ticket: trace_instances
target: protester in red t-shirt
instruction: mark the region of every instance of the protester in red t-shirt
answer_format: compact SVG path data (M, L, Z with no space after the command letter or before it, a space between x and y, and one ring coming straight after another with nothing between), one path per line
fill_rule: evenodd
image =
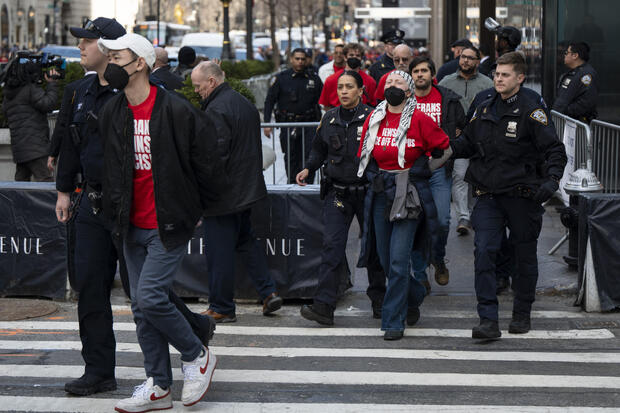
M149 75L155 61L155 52L151 43L141 35L130 33L115 39L98 39L99 49L108 55L109 63L103 75L110 87L124 91L109 100L99 117L99 128L104 144L104 175L103 182L104 212L122 240L132 299L132 308L138 340L144 353L144 365L147 379L131 397L118 401L115 410L123 412L159 410L172 408L171 387L173 383L170 367L169 345L174 346L181 355L184 379L181 397L184 405L193 405L203 398L209 386L216 364L216 358L193 332L191 326L169 298L176 271L186 253L187 246L205 206L219 192L214 166L220 162L212 153L216 143L213 124L187 101L149 83Z
M359 73L362 78L364 85L364 93L362 97L362 103L375 106L375 97L376 81L362 70L362 63L361 59L365 50L361 45L354 43L349 43L344 48L344 52L346 59L346 65L345 70L351 70ZM319 101L325 110L327 110L340 105L337 92L337 88L338 78L340 73L334 73L325 80Z
M403 199L410 199L406 195L419 189L427 192L419 195L420 200L428 199L430 192L427 181L422 177L411 181L409 169L413 167L412 173L422 168L417 160L429 152L443 156L442 161L449 157L449 149L443 155L443 150L449 148L449 139L439 126L416 108L413 79L407 73L398 70L391 73L386 80L385 101L380 103L364 124L358 155L360 159L358 176L365 174L373 184L372 201L365 204L372 209L364 213L371 217L376 239L377 252L388 279L383 305L381 329L385 331L384 340L397 340L403 337L405 318L408 325L414 325L419 317L419 307L426 292L424 286L409 274L410 257L420 216L413 213L414 206ZM368 228L364 229L364 236L368 239ZM369 166L371 160L375 161Z
M435 67L433 61L425 56L418 56L411 61L410 71L415 83L415 93L417 101L417 109L428 116L447 133L450 139L454 140L465 125L465 118L459 95L449 89L432 84L435 73ZM438 217L438 224L437 233L433 243L432 254L435 280L440 286L449 283L449 271L445 264L446 247L450 225L450 208L452 184L452 169L445 167L434 170L430 182ZM412 255L412 265L415 277L419 279L430 290L430 284L427 279L426 270L429 261L416 251Z

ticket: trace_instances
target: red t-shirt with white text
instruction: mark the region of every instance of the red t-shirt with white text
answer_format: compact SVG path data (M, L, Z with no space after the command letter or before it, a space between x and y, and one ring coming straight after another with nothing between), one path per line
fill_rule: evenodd
M154 229L158 228L155 204L154 191L154 185L152 171L150 120L157 92L157 86L150 85L150 94L145 101L140 104L135 106L129 105L134 117L134 148L135 158L133 178L133 197L130 218L132 224L137 227L145 229Z
M407 139L405 153L405 164L404 169L410 168L418 157L427 152L431 151L435 148L447 149L449 145L449 140L447 136L439 126L430 118L416 109L412 115L411 123L407 135ZM398 170L403 169L398 164L398 148L396 142L396 136L401 116L401 114L392 113L388 110L385 117L381 122L378 130L374 148L372 152L373 157L377 162L379 168L387 170ZM368 116L362 130L362 136L365 137L369 122L371 116ZM358 157L360 157L364 142L362 138L358 152Z
M442 104L442 97L439 91L436 87L431 87L430 93L423 97L416 96L417 104L416 109L421 111L425 114L430 117L436 122L438 126L441 126Z

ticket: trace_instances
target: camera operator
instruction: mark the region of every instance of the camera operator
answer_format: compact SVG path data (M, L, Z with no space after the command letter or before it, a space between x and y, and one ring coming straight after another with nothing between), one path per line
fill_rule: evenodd
M47 157L49 149L49 128L46 114L56 107L58 94L57 81L58 72L53 69L43 75L44 80L48 83L46 88L41 87L41 66L32 60L27 60L21 64L19 56L7 65L5 74L4 97L2 109L9 125L13 158L16 164L15 181L53 181L53 175L47 167Z

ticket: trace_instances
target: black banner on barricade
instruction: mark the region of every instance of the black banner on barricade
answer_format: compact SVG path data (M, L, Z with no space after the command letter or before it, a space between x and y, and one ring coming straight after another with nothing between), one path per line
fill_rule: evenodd
M322 214L322 202L319 198L318 187L307 187L303 188L293 185L284 186L268 186L269 196L255 205L252 210L252 219L254 232L265 252L269 271L279 293L286 298L307 298L313 296L318 280L318 272L321 260L322 238L323 227L321 218ZM175 290L181 297L208 296L206 261L204 253L209 246L205 244L203 229L199 227L188 247L188 254L183 262L175 283ZM247 254L239 253L236 258L236 266L235 281L237 298L259 298L246 270ZM350 273L345 259L339 271L340 283L339 293L343 293L348 286Z
M599 295L601 311L610 311L616 308L620 308L620 274L618 270L620 266L620 224L620 194L584 194L579 197L579 288L584 278L587 242L590 241L593 265L596 276L596 282Z
M52 298L64 298L66 290L66 261L65 226L57 222L55 215L56 194L54 184L30 183L15 183L7 182L0 184L0 263L0 296L23 295L42 296Z
M64 297L66 285L66 230L64 225L57 222L54 212L56 197L55 184L1 182L0 187L0 214L4 217L0 223L0 295L34 295L55 298ZM293 185L268 187L269 196L255 205L252 211L252 218L254 231L267 256L267 265L279 293L286 298L312 297L316 288L321 257L323 227L321 217L322 203L319 199L318 187L299 188ZM181 297L208 297L208 288L205 253L206 247L202 227L198 227L187 247L187 255L182 262L175 284L175 289ZM246 272L247 254L239 253L236 260L236 298L258 298L257 293ZM341 294L348 287L350 273L345 259L339 271Z

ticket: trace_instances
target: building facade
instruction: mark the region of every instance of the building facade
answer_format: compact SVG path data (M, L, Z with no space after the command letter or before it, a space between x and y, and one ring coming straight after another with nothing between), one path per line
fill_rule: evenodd
M73 40L68 31L69 26L80 26L86 18L90 17L91 11L91 0L0 0L0 40L3 47L11 47L15 45L20 47L34 48L41 45L50 44L73 44Z

